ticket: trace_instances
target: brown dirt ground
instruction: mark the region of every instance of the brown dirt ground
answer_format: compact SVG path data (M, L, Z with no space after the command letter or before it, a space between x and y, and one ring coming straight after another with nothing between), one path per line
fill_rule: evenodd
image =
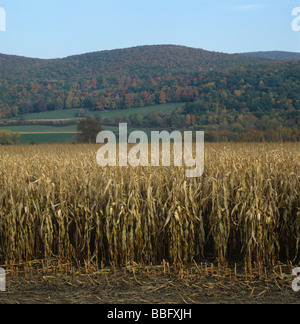
M188 269L177 271L170 269L168 265L157 267L140 267L136 266L130 266L125 269L105 268L101 270L84 268L79 270L70 267L48 268L35 269L34 267L12 268L7 269L7 292L0 292L0 304L132 304L258 304L300 304L300 293L295 293L291 286L293 279L290 267L278 266L272 269L251 270L246 274L242 265L236 272L234 267L224 269L208 266L195 266Z

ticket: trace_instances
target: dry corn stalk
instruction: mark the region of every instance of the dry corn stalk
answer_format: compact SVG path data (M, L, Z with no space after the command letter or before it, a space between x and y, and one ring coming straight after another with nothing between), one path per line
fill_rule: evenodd
M246 144L211 144L206 146L205 174L200 178L191 179L185 178L185 170L176 167L140 168L101 168L95 163L96 145L0 147L0 262L13 260L24 261L56 257L67 261L78 261L95 259L100 263L112 263L123 266L131 262L160 263L164 260L178 264L185 264L202 260L213 255L222 263L233 257L260 264L271 264L282 258L293 260L299 257L300 237L300 144L294 144Z

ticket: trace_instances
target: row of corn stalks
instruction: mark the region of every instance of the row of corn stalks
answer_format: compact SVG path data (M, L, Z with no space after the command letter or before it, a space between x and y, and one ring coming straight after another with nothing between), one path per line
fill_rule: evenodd
M208 144L205 153L205 172L201 178L186 178L184 168L173 167L101 168L96 164L97 147L93 145L0 147L0 262L55 258L72 261L88 260L123 265L131 261L157 264L164 260L177 264L187 264L194 261L199 262L208 258L214 258L221 262L236 260L271 264L281 260L294 260L299 257L300 237L300 144L295 144Z

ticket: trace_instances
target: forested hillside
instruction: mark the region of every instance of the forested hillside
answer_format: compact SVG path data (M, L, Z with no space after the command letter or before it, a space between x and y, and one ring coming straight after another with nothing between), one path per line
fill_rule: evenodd
M127 49L92 53L53 60L43 60L4 55L0 55L0 117L16 116L26 113L51 111L59 109L84 108L95 111L136 108L158 104L182 102L183 107L173 114L156 113L149 116L139 116L138 112L125 120L133 126L146 127L160 126L173 128L180 127L206 130L212 132L223 132L239 134L255 131L266 132L272 137L271 131L288 129L292 131L289 137L298 138L300 127L300 60L274 60L243 55L231 55L172 45L163 45L159 46L146 46Z
M188 102L175 112L168 114L161 113L155 115L151 114L143 118L137 114L125 121L136 127L149 127L153 126L169 128L181 128L205 130L215 138L247 140L251 139L256 140L300 140L300 61L272 63L257 65L249 65L245 67L238 67L224 71L210 72L196 75L188 87L178 87L191 95L185 98Z
M241 55L251 56L249 57L266 58L276 60L300 60L300 53L291 52L279 51L263 51L259 52L254 52L244 53Z
M1 116L15 115L24 113L69 108L87 108L96 110L109 109L123 109L168 102L186 101L191 99L190 89L179 90L179 86L184 88L191 85L196 75L210 71L219 71L224 69L262 61L260 59L244 57L239 55L231 55L178 46L166 45L159 46L147 46L125 49L92 53L53 60L46 60L32 59L14 56L0 55L0 106ZM162 89L166 85L171 89ZM175 81L170 85L171 80Z

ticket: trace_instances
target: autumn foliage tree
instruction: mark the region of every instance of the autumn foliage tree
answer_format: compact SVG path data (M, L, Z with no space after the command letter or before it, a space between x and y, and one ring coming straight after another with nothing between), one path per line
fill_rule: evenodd
M96 143L96 138L99 132L103 131L103 128L100 122L96 120L90 119L83 119L78 122L78 124L77 129L79 133L78 132L77 138L80 143Z
M13 145L18 144L19 139L20 135L19 133L15 133L8 131L4 130L0 130L0 145Z

